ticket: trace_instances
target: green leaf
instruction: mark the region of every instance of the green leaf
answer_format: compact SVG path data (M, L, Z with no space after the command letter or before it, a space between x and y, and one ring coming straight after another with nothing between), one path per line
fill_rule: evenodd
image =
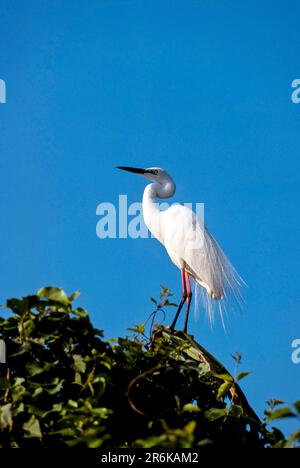
M201 411L199 407L193 404L185 404L183 407L182 411L185 412L199 412Z
M69 401L68 399L68 405L73 408L78 408L78 403L75 401L70 399Z
M3 390L11 388L11 385L8 380L4 377L0 377L0 389Z
M205 416L208 421L212 421L211 422L225 417L228 416L229 412L230 411L226 408L222 409L215 408L211 408L205 412Z
M42 435L39 421L38 420L33 414L30 419L22 425L25 432L25 438L42 438Z
M62 288L50 287L43 287L37 292L37 296L40 297L53 301L57 302L63 305L63 306L67 306L70 304L70 300L63 289Z
M74 383L78 385L81 385L82 383L82 378L80 373L78 372L75 373L75 378Z
M267 401L268 407L269 405L272 409L278 406L285 404L285 402L281 400L271 399Z
M142 324L138 324L136 325L132 328L128 328L128 330L138 334L144 334L145 332L145 326Z
M224 398L229 392L233 385L231 382L225 382L220 386L218 390L217 399L218 401L222 401Z
M84 361L82 356L77 354L74 354L73 356L74 366L73 366L76 371L80 373L84 373L86 370L86 364Z
M23 316L29 311L29 305L27 300L25 299L21 300L13 298L14 299L9 299L6 304L6 308L7 307L14 311L13 312L22 317Z
M160 294L161 297L166 296L166 295L169 296L170 292L169 288L163 287L163 288Z
M190 421L184 428L184 432L188 435L192 435L194 432L197 424L196 421L192 420L194 421Z
M214 442L212 440L208 439L205 439L201 440L201 441L197 443L197 447L203 448L212 446L214 445Z
M224 381L225 382L232 383L233 385L234 381L234 378L229 374L216 374L213 376L219 379Z
M297 417L296 416L290 409L286 407L287 408L278 409L267 414L267 422L268 422L280 419L284 419L293 417Z
M178 307L178 304L171 302L167 299L167 301L166 299L163 305L165 306L172 307Z
M113 411L107 408L93 408L92 411L93 414L103 419L107 419L113 412Z
M249 372L243 372L239 374L237 378L238 381L240 381L245 378L251 375L253 373Z
M48 363L47 363L42 367L40 366L38 362L33 361L26 363L26 368L30 376L35 376L40 374L44 372L50 370L53 365L54 364Z
M294 432L286 443L286 447L288 448L293 446L296 442L300 442L300 430L296 430L298 431Z
M230 410L230 415L238 419L244 414L244 411L242 407L238 405L233 405Z
M103 445L103 440L99 438L100 439L96 439L96 438L88 442L88 448L92 448L96 449L100 447L101 447L102 443Z
M38 389L37 387L33 394L34 399L35 398L41 394L43 393L43 389L42 387L38 387Z
M10 430L11 430L13 426L13 422L11 408L12 410L12 404L10 403L7 404L3 406L0 406L0 430L8 428Z
M88 314L86 310L80 307L76 308L78 309L72 310L72 312L73 314L78 316L82 318L87 318L88 316Z
M77 299L80 295L80 291L78 290L79 291L75 291L69 298L69 302L72 302Z
M75 437L76 437L76 434L75 429L74 429L70 427L67 427L60 430L54 431L49 432L50 435L58 435L64 438Z
M293 406L294 406L298 413L300 414L300 401L296 401Z
M29 352L30 350L31 352L31 344L29 342L25 342L17 348L15 352L10 354L10 358L15 357L17 357L21 355Z
M60 380L57 376L55 379L46 384L43 384L43 389L50 395L54 395L60 392L63 386L64 382L64 380Z

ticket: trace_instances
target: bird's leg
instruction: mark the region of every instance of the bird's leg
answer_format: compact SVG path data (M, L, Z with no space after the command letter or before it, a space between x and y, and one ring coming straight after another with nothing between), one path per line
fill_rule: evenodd
M174 319L170 327L171 331L174 331L176 323L180 314L182 308L187 298L186 278L185 273L185 269L181 270L182 286L182 294L181 301L180 303Z
M188 273L185 272L186 281L187 293L187 303L186 314L185 319L183 332L186 333L187 333L188 320L189 316L190 307L191 303L192 295L191 287L189 278Z

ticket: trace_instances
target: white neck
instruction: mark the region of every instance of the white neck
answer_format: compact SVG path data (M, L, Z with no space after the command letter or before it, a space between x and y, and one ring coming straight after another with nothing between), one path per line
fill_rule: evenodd
M161 216L161 212L159 208L159 203L155 200L158 198L169 198L173 196L175 192L176 188L175 183L171 180L163 184L154 183L147 185L144 191L142 204L143 206L143 214L146 225L150 232L162 242L163 242L160 230Z

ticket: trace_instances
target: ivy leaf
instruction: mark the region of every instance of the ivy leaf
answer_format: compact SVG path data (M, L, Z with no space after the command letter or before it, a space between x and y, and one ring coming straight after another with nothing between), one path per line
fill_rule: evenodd
M268 406L272 409L273 409L278 406L285 404L285 402L281 400L271 399L267 401Z
M300 401L296 401L298 402L295 402L293 406L294 406L298 413L300 414Z
M28 303L25 299L21 300L13 298L8 300L7 299L6 307L14 311L14 313L15 313L22 317L23 316L28 312Z
M244 414L244 411L242 407L238 405L234 405L233 407L232 405L230 412L231 416L232 416L238 419Z
M7 344L8 366L0 367L0 447L44 448L60 447L95 448L116 446L130 448L139 447L143 448L160 447L181 449L205 446L211 443L217 448L227 441L235 444L261 448L278 447L283 448L296 446L300 436L299 431L295 432L288 441L279 429L266 430L264 423L251 424L251 435L247 424L252 416L245 402L242 407L234 402L241 397L238 385L222 364L191 336L157 324L150 341L145 339L145 325L136 325L134 338L103 339L103 332L94 328L85 309L72 307L71 301L76 299L77 292L68 298L63 289L50 287L40 289L39 295L8 301L13 312L9 318L0 318L0 336ZM283 408L281 400L270 400L266 416L270 421L287 417L297 417L300 412L300 402L295 402L293 409ZM169 301L170 292L166 287L163 296L156 309L171 305ZM236 394L231 403L224 399L231 392ZM241 373L238 378L245 378L250 373ZM132 431L128 431L128 425L131 421ZM238 363L241 357L235 356Z
M77 354L74 354L73 357L74 364L74 368L77 372L82 373L84 373L86 369L86 364L84 361L82 356Z
M84 318L88 318L88 314L86 310L80 307L76 308L78 309L72 310L72 313L77 316L86 319Z
M79 291L75 291L69 298L69 302L72 302L77 299L80 295L80 291L78 290Z
M43 287L37 292L37 296L40 297L53 301L57 302L63 305L64 306L68 306L71 302L64 290L62 288L50 287Z
M245 378L252 374L251 372L243 372L239 374L237 378L237 381L240 381Z
M286 407L287 408L278 409L274 411L267 412L267 422L274 421L274 420L290 418L296 417L296 415L290 409Z
M128 330L138 334L144 334L145 332L145 326L142 324L137 324L136 326L132 328L128 328Z
M218 401L222 401L224 398L229 392L232 387L233 384L230 382L225 382L220 386L218 390L217 399Z
M215 408L211 408L205 412L205 417L207 420L212 422L225 417L228 416L229 412L230 411L226 408L222 409Z
M9 428L7 429L11 430L13 426L12 412L11 411L12 405L13 404L9 403L1 407L0 405L0 429L4 429Z
M8 380L4 377L0 377L0 390L7 389L11 388L11 385Z
M23 424L23 428L25 432L24 438L42 438L42 435L39 421L38 420L35 416L33 414L29 420Z
M199 407L193 404L185 404L183 407L182 411L185 412L199 412L201 411Z
M231 375L227 374L215 374L214 376L219 379L232 384L234 383L234 379Z
M300 442L300 430L297 430L297 431L293 433L287 442L286 441L285 447L288 448L292 447L296 442Z
M173 307L178 307L178 304L171 302L167 299L166 299L164 303L164 306Z

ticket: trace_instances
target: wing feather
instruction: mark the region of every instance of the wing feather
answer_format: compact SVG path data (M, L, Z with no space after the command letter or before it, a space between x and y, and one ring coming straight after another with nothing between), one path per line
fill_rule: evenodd
M175 263L181 268L183 266L193 279L204 288L206 294L202 294L202 301L212 320L215 312L213 303L217 300L232 301L240 307L242 303L241 288L245 283L230 262L217 242L196 214L188 207L181 205L173 205L169 209L162 213L162 227L163 237L162 241L174 262L174 258L179 260ZM217 308L222 316L223 307L219 304Z

